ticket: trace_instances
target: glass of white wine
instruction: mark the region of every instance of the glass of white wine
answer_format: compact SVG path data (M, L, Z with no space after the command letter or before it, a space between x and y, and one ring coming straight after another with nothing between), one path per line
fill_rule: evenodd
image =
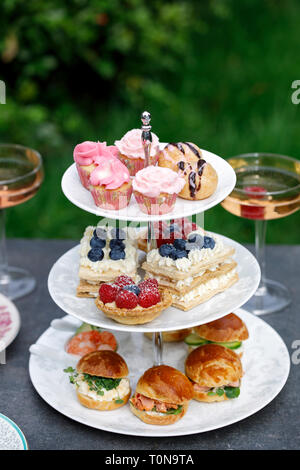
M266 279L265 246L266 225L268 220L285 217L297 211L300 207L300 161L290 157L275 154L261 153L244 154L229 158L228 161L235 170L237 179L235 188L232 192L221 204L226 210L235 215L255 221L255 246L256 254L261 270L261 282L255 294L245 306L248 310L257 315L276 312L288 306L291 300L289 292L285 286L278 282Z
M0 239L0 292L11 299L15 299L23 296L29 293L34 289L36 282L34 278L24 269L8 266L5 233L5 209L25 202L33 197L38 190L43 180L43 170L42 159L39 153L32 149L18 145L10 144L0 144L0 228L1 232Z

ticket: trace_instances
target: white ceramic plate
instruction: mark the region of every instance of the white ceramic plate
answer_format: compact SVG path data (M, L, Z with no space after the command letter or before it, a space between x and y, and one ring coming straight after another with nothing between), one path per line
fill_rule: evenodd
M143 332L150 331L165 331L190 327L217 319L242 306L255 292L258 286L260 278L260 268L254 256L243 246L232 240L219 235L224 243L236 249L235 258L238 264L239 281L223 293L218 294L208 301L186 312L173 307L166 309L160 316L149 323L142 325L123 325L108 318L96 307L94 299L76 297L76 289L78 282L79 246L75 247L67 252L55 263L50 272L48 280L48 289L53 300L61 309L85 322L109 329L117 330Z
M0 413L0 450L28 450L28 446L24 435L18 426L11 420L4 415Z
M18 311L14 304L6 297L0 293L0 352L8 347L18 334L20 327L20 316Z
M96 206L90 192L81 185L75 163L70 166L65 172L62 179L62 189L65 195L73 204L86 211L94 214L112 219L135 221L139 222L144 221L167 220L181 217L185 217L205 211L221 202L230 194L234 187L236 182L236 176L232 167L222 158L206 150L202 150L203 158L214 167L218 175L218 184L216 190L212 196L206 199L199 201L190 201L178 198L172 212L166 214L161 216L149 216L141 211L133 195L127 208L117 211L104 210ZM166 144L162 143L160 148L164 148Z
M241 420L255 413L264 407L275 398L285 384L289 373L290 363L288 351L283 341L274 329L262 320L243 310L235 311L246 323L249 330L250 338L244 344L243 366L244 374L239 398L219 403L212 403L208 404L191 401L186 415L179 421L173 425L167 426L146 425L131 413L128 405L113 411L103 412L85 408L77 400L75 391L63 369L69 366L76 366L77 358L66 353L60 359L52 360L49 355L41 356L31 354L29 365L30 377L35 388L42 398L56 410L74 420L95 428L127 435L165 437L193 434L220 428ZM116 336L119 343L118 352L125 358L130 372L129 376L132 389L134 391L138 379L143 372L152 365L152 343L141 334L136 334L117 332ZM187 353L187 346L183 343L165 343L164 348L164 362L183 371L185 358ZM60 331L51 327L37 340L37 345L43 345L62 352L66 341L71 337L72 332ZM66 317L74 325L73 332L79 326L80 322L74 318Z

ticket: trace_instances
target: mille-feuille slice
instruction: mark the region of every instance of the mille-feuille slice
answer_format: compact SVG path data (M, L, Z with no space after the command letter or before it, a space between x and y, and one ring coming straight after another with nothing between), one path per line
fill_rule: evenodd
M88 226L85 230L83 238L81 239L80 248L79 283L77 289L77 296L82 297L97 297L100 284L104 282L108 282L112 281L118 276L122 274L128 275L135 280L140 279L137 273L138 261L138 253L133 241L127 235L126 231L122 229L107 227L107 228Z

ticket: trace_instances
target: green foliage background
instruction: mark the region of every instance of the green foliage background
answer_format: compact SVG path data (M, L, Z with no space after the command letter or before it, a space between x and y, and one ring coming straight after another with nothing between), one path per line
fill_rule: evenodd
M140 125L139 117L141 110L148 109L152 114L153 129L162 141L191 141L224 157L244 152L267 151L299 157L300 144L299 140L300 108L291 102L291 83L300 77L298 54L300 4L295 0L208 0L204 2L193 0L153 1L138 0L30 0L2 0L0 20L0 78L6 82L8 103L0 106L0 141L17 143L36 148L44 158L45 180L37 196L30 201L8 211L8 236L80 238L85 225L96 222L97 218L71 205L62 194L60 184L62 173L72 162L73 146L84 140L104 140L111 144L129 129ZM230 215L219 206L206 212L205 227L244 242L253 241L253 222ZM299 243L300 211L289 218L269 222L268 241L276 243Z

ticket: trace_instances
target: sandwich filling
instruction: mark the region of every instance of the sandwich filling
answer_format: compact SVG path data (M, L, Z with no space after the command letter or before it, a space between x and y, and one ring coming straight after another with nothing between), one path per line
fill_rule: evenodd
M191 333L191 334L187 336L184 340L187 345L194 348L207 344L215 344L223 346L235 351L239 353L242 349L242 345L243 345L241 341L221 342L211 341L206 339L199 336L195 333Z
M121 379L109 378L101 377L83 373L77 373L73 368L69 367L63 371L70 374L69 377L71 383L75 385L77 392L97 401L113 401L119 404L123 403L123 398L130 393L130 389L129 380L125 378Z
M144 411L150 414L154 413L165 414L180 414L182 410L182 405L167 403L147 397L137 392L130 400L131 404L137 409L141 411Z
M202 393L206 393L208 397L209 396L223 396L225 393L225 396L229 399L237 398L240 394L240 381L236 381L231 383L229 383L219 387L209 387L201 386L191 380L195 392Z

